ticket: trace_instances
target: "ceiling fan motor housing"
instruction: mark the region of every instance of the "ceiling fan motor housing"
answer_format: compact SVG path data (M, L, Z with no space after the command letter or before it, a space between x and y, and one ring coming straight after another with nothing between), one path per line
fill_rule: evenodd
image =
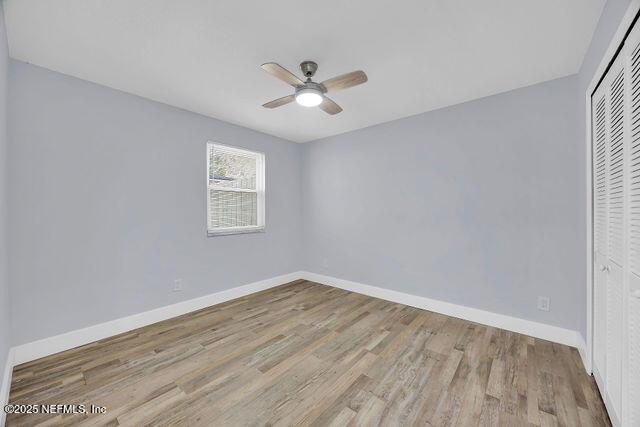
M296 93L302 91L302 90L309 91L313 91L322 94L326 92L326 90L321 84L309 81L310 82L305 82L304 86L300 87L296 89Z
M308 78L309 78L313 77L318 67L317 63L316 63L312 61L303 61L300 65L301 70L304 76Z

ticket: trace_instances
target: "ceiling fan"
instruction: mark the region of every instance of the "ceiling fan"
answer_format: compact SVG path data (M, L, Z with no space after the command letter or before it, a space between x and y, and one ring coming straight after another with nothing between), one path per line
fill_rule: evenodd
M326 92L349 88L367 82L367 75L361 70L350 72L324 81L320 83L312 82L312 78L317 70L318 66L314 61L304 61L300 65L303 75L307 78L304 82L288 70L276 63L266 63L261 65L261 68L277 78L294 87L295 93L263 104L263 107L271 109L279 107L295 101L300 105L307 107L313 107L317 106L326 113L333 115L341 112L342 108L332 100L325 95Z

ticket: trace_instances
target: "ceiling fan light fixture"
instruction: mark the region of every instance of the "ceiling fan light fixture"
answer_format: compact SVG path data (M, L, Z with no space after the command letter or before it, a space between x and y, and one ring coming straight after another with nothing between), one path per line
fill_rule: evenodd
M312 88L304 88L297 91L295 95L296 102L300 105L306 107L314 107L319 105L322 103L323 99L322 91L318 89Z

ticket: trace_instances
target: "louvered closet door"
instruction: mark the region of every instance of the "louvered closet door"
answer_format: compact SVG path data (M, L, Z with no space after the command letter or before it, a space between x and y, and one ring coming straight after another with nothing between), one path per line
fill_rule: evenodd
M606 370L607 283L608 247L607 241L608 233L608 203L607 180L608 173L607 152L608 148L607 139L607 123L608 123L605 91L606 85L601 85L592 98L592 124L593 146L593 169L594 239L594 290L593 294L594 308L594 376L603 389Z
M607 392L617 416L621 416L622 404L623 305L623 289L624 239L625 193L624 178L626 115L626 71L623 66L625 62L624 57L620 56L610 71L612 77L608 83L607 94L607 100L609 109L608 156L608 214L607 218L608 230L607 305L606 348L606 371L605 380Z
M594 243L594 329L594 373L612 420L616 425L640 427L640 25L637 24L630 34L616 59L592 99Z
M623 326L623 267L625 259L625 184L624 180L625 162L625 144L628 137L629 112L627 90L628 81L625 55L620 55L614 63L592 99L594 235L594 374L607 404L612 419L620 421L622 410Z

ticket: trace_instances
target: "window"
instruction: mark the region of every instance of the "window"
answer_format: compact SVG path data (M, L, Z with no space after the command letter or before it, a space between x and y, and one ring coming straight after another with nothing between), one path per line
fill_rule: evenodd
M264 203L265 173L264 154L212 143L207 143L207 206L208 236L263 231L265 226Z

